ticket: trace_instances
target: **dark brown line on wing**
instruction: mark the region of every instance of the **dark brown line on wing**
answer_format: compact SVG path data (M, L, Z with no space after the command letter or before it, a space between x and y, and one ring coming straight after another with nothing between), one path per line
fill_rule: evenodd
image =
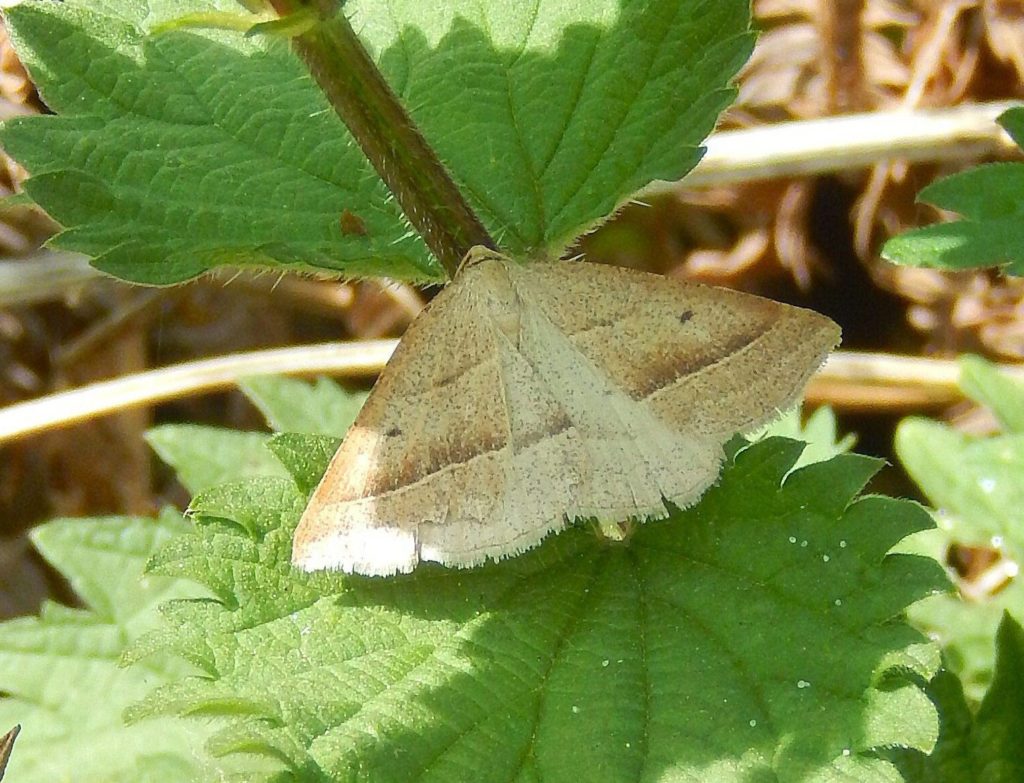
M481 447L446 453L444 457L426 464L422 463L409 465L395 476L395 480L387 483L364 485L363 493L356 497L338 498L340 502L376 497L413 486L443 471L447 468L471 463L475 460L498 452L508 447L508 442L504 441L499 444L490 439L473 444ZM569 430L574 425L564 410L552 427L533 433L528 437L514 444L517 451L530 448L547 438L555 437Z
M723 350L712 355L709 354L686 358L681 362L668 365L664 374L652 376L643 386L632 390L631 397L639 402L645 401L658 392L671 386L685 377L699 374L729 359L738 353L751 347L768 334L778 322L777 318L765 327L765 324L757 324L754 329L742 332L734 336L724 345Z

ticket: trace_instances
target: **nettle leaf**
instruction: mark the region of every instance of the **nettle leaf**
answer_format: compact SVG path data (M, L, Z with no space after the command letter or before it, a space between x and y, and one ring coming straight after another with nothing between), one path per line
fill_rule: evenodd
M178 538L153 561L157 573L187 576L210 586L219 601L181 601L167 607L175 632L165 637L168 648L200 665L206 674L162 687L134 715L171 712L228 715L233 725L210 742L214 753L260 753L285 760L291 773L274 779L310 781L543 780L740 780L899 781L895 768L873 752L884 745L930 749L938 732L934 707L914 683L938 669L937 650L896 617L912 602L944 586L942 571L929 558L885 554L901 537L931 525L927 514L913 503L872 496L853 499L880 463L847 454L788 474L803 445L772 438L741 451L698 506L638 527L625 543L601 540L589 525L576 526L523 556L469 571L422 566L413 574L386 580L296 571L289 566L291 537L307 497L288 481L254 481L216 488L194 500L195 532Z
M287 476L281 464L266 447L270 435L259 432L245 432L207 426L174 424L155 427L146 432L146 440L162 460L175 469L178 478L184 487L194 494L220 484L258 476Z
M220 264L325 268L359 275L386 267L398 275L421 280L439 275L419 239L408 234L396 205L284 41L258 41L219 31L148 35L155 25L193 9L222 8L238 10L232 0L139 3L134 0L72 0L64 3L28 2L6 11L7 26L46 103L61 116L22 118L6 124L0 142L33 173L26 192L67 229L50 244L94 255L96 267L128 280L160 284L184 280ZM367 227L366 236L344 235L338 218L346 208L358 214Z
M301 492L309 493L315 489L323 475L325 468L340 446L341 439L324 436L311 436L293 433L285 433L274 436L267 445L290 474Z
M441 274L356 145L284 41L213 30L149 34L155 27L186 14L238 9L232 0L70 0L60 3L32 0L5 11L12 40L49 106L60 116L19 118L6 124L0 141L32 173L26 192L66 228L51 244L90 254L99 268L126 279L157 284L180 281L222 264L316 268L354 275L382 275L411 280L439 279ZM513 255L555 254L653 179L678 179L698 161L698 145L734 94L726 85L751 52L747 0L585 0L568 4L526 4L464 0L443 4L349 0L344 7L363 40L491 233ZM367 232L343 232L341 217L347 210L361 220Z
M941 560L951 545L996 549L1011 562L1024 563L1024 432L981 438L963 434L945 425L927 419L909 418L900 423L895 436L895 450L907 471L937 510L938 528L925 534L916 544L919 550L926 549ZM995 593L967 602L952 594L931 597L910 609L912 622L942 644L951 668L963 679L968 696L977 702L990 681L993 669L993 642L998 624L1006 610L1019 618L1024 616L1024 581L1012 577L1004 588ZM977 359L965 365L970 374L965 389L978 401L1003 397L1001 410L1012 405L1014 398L1024 398L1024 389L983 369Z
M825 461L837 455L849 452L855 444L856 438L853 434L839 435L838 424L834 411L828 405L817 408L804 420L801 405L786 412L777 420L750 436L750 440L758 440L765 437L776 436L802 441L807 444L793 468L798 468L816 462Z
M1001 265L1008 274L1024 275L1024 241L1020 229L1024 214L1024 163L1011 162L986 164L939 180L921 190L918 199L958 214L963 219L912 230L889 240L883 248L883 256L889 260L908 265L958 269ZM1024 146L1024 108L1009 109L997 119L1019 146Z
M961 371L959 386L967 396L991 409L1005 431L1013 433L1024 433L1024 385L1001 372L991 363L977 356L962 356L959 362Z
M23 724L7 770L8 779L20 783L64 781L107 783L149 781L193 781L211 762L200 750L212 727L198 723L158 717L125 727L121 712L157 686L195 671L178 660L161 655L127 671L118 665L123 649L161 622L156 605L170 599L207 595L207 591L192 583L143 573L144 564L156 550L189 527L178 513L167 512L157 520L127 517L58 520L36 528L31 535L38 550L70 583L85 604L85 609L74 609L46 603L38 617L16 619L0 625L0 690L7 696L0 701L0 725Z
M284 477L289 475L282 465L281 457L271 447L272 438L268 433L236 431L214 427L175 424L155 427L146 432L146 440L162 460L174 468L182 485L194 494L222 484L259 476ZM344 433L352 423L367 394L348 392L326 378L312 383L289 378L269 376L249 379L240 384L242 390L264 415L272 429L305 433ZM276 449L288 449L286 439ZM327 443L337 444L335 440L327 439Z
M977 715L973 734L976 756L977 780L995 783L1010 783L1024 779L1024 698L1024 628L1008 614L1000 624L996 638L996 654L995 677Z
M276 431L315 434L341 437L348 430L366 399L368 393L346 391L336 383L326 378L319 379L312 383L279 376L265 376L246 379L239 384L242 391L264 416L269 426Z
M996 636L995 676L976 716L972 715L957 678L944 670L929 683L928 690L938 706L942 718L940 736L934 751L929 757L912 750L901 753L896 760L908 783L1016 783L1024 778L1024 675L1024 629L1008 614L1001 620Z
M651 180L676 180L694 166L701 155L696 146L710 133L719 114L735 95L726 85L750 55L753 41L748 32L749 10L745 0L582 0L578 2L530 4L469 0L437 4L398 0L383 14L379 3L364 0L346 5L354 27L377 53L381 68L460 185L474 209L507 253L520 258L544 249L556 255L583 230L600 221Z
M940 521L940 526L954 538L968 545L1004 547L1014 556L1024 553L1024 435L1013 434L981 438L961 433L948 426L929 419L911 418L900 423L896 437L897 453L911 475L937 507L951 513L952 517Z
M974 764L969 753L970 734L974 718L965 698L962 685L958 677L948 669L944 668L926 685L926 691L936 706L940 717L939 738L932 752L926 755L914 749L893 749L884 754L897 764L907 783L968 783L974 779Z
M33 535L38 549L65 576L89 608L86 612L47 604L39 618L28 618L0 625L0 688L13 696L0 702L0 720L25 724L14 755L12 779L31 781L188 781L214 778L213 761L197 751L211 732L210 727L164 719L148 720L126 729L120 713L157 685L195 671L182 661L162 656L127 670L119 667L126 646L147 647L161 639L158 605L169 598L209 594L192 582L143 575L144 562L171 538L190 528L178 513L167 512L157 520L126 518L56 521L38 528ZM241 433L213 428L176 425L156 428L147 435L157 452L179 470L183 482L193 493L222 482L254 476L285 476L284 468L267 447L269 434ZM219 763L216 776L234 771ZM318 412L312 402L306 412L313 417ZM256 771L247 769L238 773L245 779Z

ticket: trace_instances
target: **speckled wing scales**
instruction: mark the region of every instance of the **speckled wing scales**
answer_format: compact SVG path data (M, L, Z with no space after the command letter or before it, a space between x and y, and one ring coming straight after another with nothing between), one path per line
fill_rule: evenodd
M304 569L336 568L369 575L410 571L422 559L466 567L526 550L575 517L593 516L610 521L666 515L665 498L683 506L695 500L718 476L724 443L733 433L756 427L790 404L839 337L836 326L820 315L758 298L627 270L577 263L518 265L495 254L478 254L412 325L336 455L301 520L294 540L293 561Z
M468 567L534 546L549 532L564 525L563 515L550 512L552 506L568 506L572 487L566 482L577 459L563 410L542 385L528 361L513 347L520 316L502 264L492 260L470 266L432 302L410 327L329 466L302 517L293 541L293 562L307 571L331 567L372 576L411 571L421 559ZM544 495L535 492L534 487L548 487Z
M736 433L751 431L772 420L798 399L810 377L840 340L840 330L833 321L815 312L743 293L616 267L585 263L559 263L510 268L525 301L545 313L557 330L568 337L573 347L601 369L614 385L675 429L702 437L727 439Z
M300 521L293 542L293 563L307 570L334 568L356 573L381 574L410 571L421 559L420 528L442 529L457 518L491 519L498 502L492 489L506 480L501 451L507 447L509 432L507 412L502 396L501 363L487 313L481 313L469 287L456 281L443 290L408 329L329 466Z
M613 487L627 477L636 502L632 509L621 487L618 505L589 507L579 501L595 497L594 490L583 489L572 512L614 520L630 516L664 516L663 497L682 507L694 502L718 476L725 442L737 432L749 432L774 419L798 399L809 378L839 341L839 329L831 320L815 312L745 294L621 268L584 263L560 263L508 268L525 312L537 313L523 322L547 332L536 339L535 362L542 367L553 349L574 357L575 377L592 389L604 387L577 419L585 419L587 411L602 411L626 422L631 442L621 444L625 458L619 468L599 477L604 487Z

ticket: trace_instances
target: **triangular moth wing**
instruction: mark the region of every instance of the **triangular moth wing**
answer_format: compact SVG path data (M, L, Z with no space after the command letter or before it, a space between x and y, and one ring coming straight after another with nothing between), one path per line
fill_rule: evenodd
M632 516L664 516L663 496L682 506L694 501L718 475L723 444L735 431L755 428L792 402L838 338L838 327L818 314L742 294L617 268L565 263L522 266L497 255L477 254L410 328L327 471L296 531L292 561L308 570L331 567L370 575L409 571L422 559L465 567L525 550L576 516L593 516L616 521Z

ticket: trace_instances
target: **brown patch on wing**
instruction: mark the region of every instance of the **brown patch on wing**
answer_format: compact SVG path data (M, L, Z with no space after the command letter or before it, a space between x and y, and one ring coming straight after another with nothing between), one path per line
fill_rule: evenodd
M642 367L629 391L631 397L638 401L645 400L656 392L675 383L681 378L696 374L723 361L727 361L730 356L756 342L764 332L764 326L760 324L752 324L748 329L729 336L725 343L703 346L697 352L690 350L682 354L672 352L660 357Z
M518 320L517 303L510 296L501 267L493 262L475 265L442 292L411 327L331 463L317 494L325 503L340 503L382 496L424 481L447 469L508 448L516 452L573 426L561 407L534 399L533 416L512 422L505 394L507 366L503 366L510 348L502 336L503 319Z
M581 263L539 263L512 270L511 275L523 299L529 302L558 329L618 387L639 402L683 377L704 370L756 341L781 316L782 306L770 300L632 270Z
M779 317L745 349L738 350L729 356L653 393L645 403L661 419L682 430L714 437L724 437L736 432L747 432L773 419L798 399L809 377L839 340L839 328L825 317L813 312L780 305Z
M634 312L623 314L620 319L604 328L589 329L570 338L580 351L598 362L602 371L634 400L641 401L684 378L704 372L754 344L777 323L782 311L775 302L753 298L745 308L732 307L730 302L719 302L700 307L699 290L696 305L685 320L655 308L640 308Z
M581 263L562 262L511 268L510 275L520 293L611 381L676 431L718 438L769 421L798 397L809 376L839 340L838 327L822 315L747 294L671 279L632 270Z
M385 398L385 405L366 405L343 442L329 469L336 482L327 490L327 502L341 502L382 495L426 478L449 465L467 461L479 455L500 450L509 443L509 430L507 417L496 395L498 379L496 362L490 361L469 368L460 375L443 379L444 383L419 390L414 406ZM478 393L481 388L491 391L491 395Z
M475 437L453 442L435 440L423 449L416 451L407 450L398 460L397 469L375 470L361 480L347 483L344 490L331 494L329 502L340 502L385 495L421 482L454 465L466 464L481 457L494 454L509 446L508 438L502 433L483 433L476 429ZM546 422L546 426L524 433L518 433L513 446L515 451L525 450L548 438L564 433L573 426L567 415L562 412ZM354 464L350 468L343 462L337 465L344 475L356 477L359 473ZM353 443L366 442L366 433L353 434ZM470 425L466 422L466 432Z

